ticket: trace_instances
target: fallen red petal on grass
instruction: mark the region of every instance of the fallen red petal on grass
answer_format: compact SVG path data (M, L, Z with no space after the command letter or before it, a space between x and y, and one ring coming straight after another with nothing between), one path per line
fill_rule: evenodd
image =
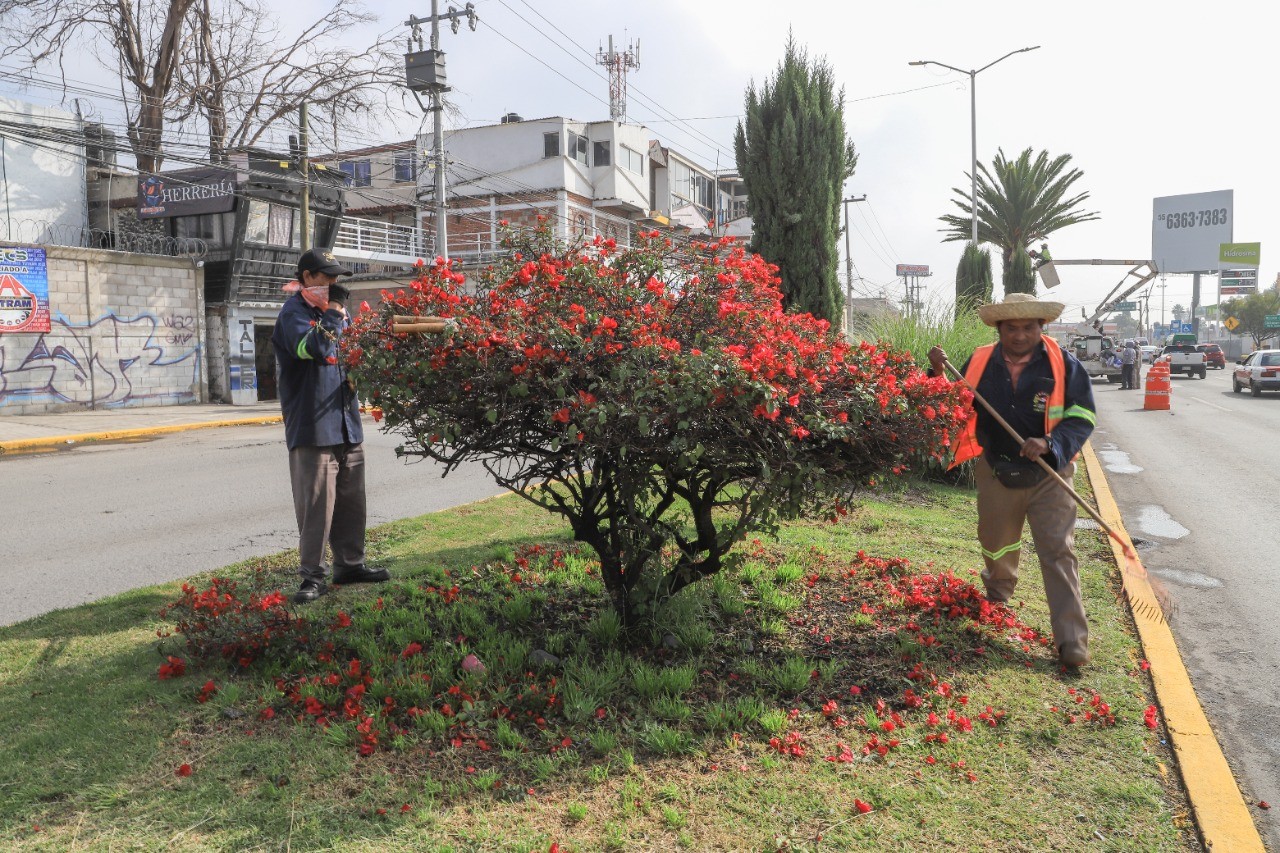
M854 805L858 812L863 814L871 812L873 808L870 804L855 798Z
M184 763L176 769L175 774L180 777L189 777L192 773L192 766L188 763Z

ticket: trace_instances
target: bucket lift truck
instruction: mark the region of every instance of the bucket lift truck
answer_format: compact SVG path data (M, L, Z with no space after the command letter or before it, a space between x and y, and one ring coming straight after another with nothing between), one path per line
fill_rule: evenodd
M1101 318L1115 311L1114 306L1153 280L1159 273L1153 260L1110 260L1100 259L1058 260L1054 259L1041 264L1037 269L1045 288L1052 288L1060 283L1057 267L1079 265L1129 267L1123 277L1091 314L1084 317L1070 334L1068 346L1085 367L1091 377L1104 377L1107 382L1114 382L1121 374L1121 368L1110 363L1112 354L1116 351L1116 341L1102 334Z

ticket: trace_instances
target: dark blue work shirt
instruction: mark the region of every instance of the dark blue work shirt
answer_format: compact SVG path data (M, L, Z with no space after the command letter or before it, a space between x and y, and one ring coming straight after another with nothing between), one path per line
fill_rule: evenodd
M976 389L1023 439L1045 437L1045 409L1053 388L1052 369L1044 346L1060 346L1051 339L1043 337L1030 362L1022 369L1016 390L1012 385L1010 373L1004 361L1002 345L997 342ZM1060 468L1075 457L1091 434L1096 423L1096 413L1091 378L1075 356L1063 349L1066 388L1063 419L1054 427L1049 437L1049 455L1045 460L1053 467ZM1020 456L1021 447L976 399L972 404L977 413L976 436L988 461L1004 460L1030 465L1035 463ZM968 359L961 370L962 375L968 371Z
M286 443L289 450L307 446L328 446L363 443L363 434L357 396L347 383L345 369L339 362L337 340L350 323L338 310L320 311L307 303L298 292L287 299L277 318L271 340L275 351L278 389L285 426Z

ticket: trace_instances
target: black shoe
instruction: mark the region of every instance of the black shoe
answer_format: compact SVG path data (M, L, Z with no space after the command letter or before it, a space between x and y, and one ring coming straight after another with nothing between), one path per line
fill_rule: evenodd
M341 568L335 567L332 581L333 585L343 585L359 583L369 583L384 582L390 580L390 573L385 569L373 569L362 566Z
M307 579L302 581L300 588L294 595L293 599L296 604L303 604L313 602L328 592L328 587L323 580Z

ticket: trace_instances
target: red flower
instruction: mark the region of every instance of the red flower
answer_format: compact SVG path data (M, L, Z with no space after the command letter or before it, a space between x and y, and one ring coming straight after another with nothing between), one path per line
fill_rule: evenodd
M176 769L175 774L180 777L189 777L192 773L192 766L188 763L184 763Z
M158 680L165 680L182 676L185 672L185 663L183 659L173 656L167 656L167 663L161 665L158 670Z
M570 411L566 406L556 411L553 416L553 420L558 423L568 423L571 416Z
M871 805L859 799L855 798L854 805L858 812L863 814L871 812L873 808Z

